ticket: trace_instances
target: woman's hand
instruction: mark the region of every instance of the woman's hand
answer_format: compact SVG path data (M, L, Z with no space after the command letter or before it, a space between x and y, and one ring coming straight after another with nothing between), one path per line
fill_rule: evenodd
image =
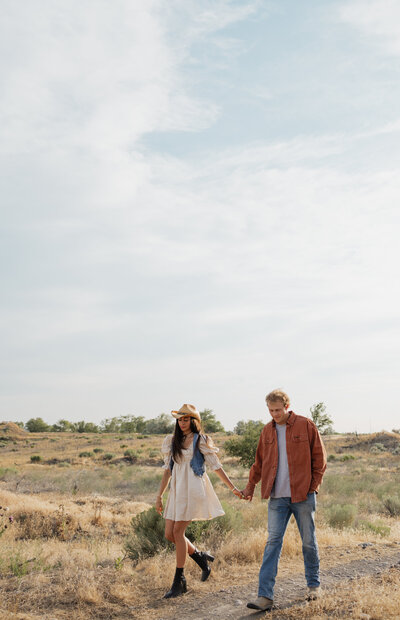
M163 511L163 506L162 499L159 495L156 500L155 507L156 510L161 516Z
M235 495L241 499L244 499L244 497L241 491L235 487L232 490L232 491Z

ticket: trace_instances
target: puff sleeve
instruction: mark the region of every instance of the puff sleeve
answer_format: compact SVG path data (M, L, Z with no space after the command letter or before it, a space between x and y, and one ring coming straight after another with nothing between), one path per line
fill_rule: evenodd
M171 434L165 437L162 445L161 450L164 462L163 468L164 470L168 470L170 465L171 453L171 448L173 435Z
M202 436L200 437L199 448L200 452L203 454L207 467L212 470L216 470L221 468L222 466L217 456L218 451L219 453L219 448L216 447L210 437L205 438Z

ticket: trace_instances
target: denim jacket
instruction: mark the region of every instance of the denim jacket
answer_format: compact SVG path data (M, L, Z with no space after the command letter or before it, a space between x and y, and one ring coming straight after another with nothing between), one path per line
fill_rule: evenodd
M204 460L205 460L203 455L200 451L199 447L199 443L200 437L198 433L194 433L193 444L193 456L190 462L191 467L195 475L202 477L205 471ZM171 455L169 467L172 473L174 462Z

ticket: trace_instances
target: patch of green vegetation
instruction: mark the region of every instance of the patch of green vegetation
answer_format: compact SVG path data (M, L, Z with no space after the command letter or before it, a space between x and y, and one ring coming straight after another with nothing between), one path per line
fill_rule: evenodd
M124 457L131 463L135 463L136 462L138 458L138 454L135 450L131 449L127 449L124 453Z
M94 453L89 451L84 451L80 453L79 452L79 457L84 458L86 457L87 458L93 457Z
M382 537L386 537L390 534L391 528L385 524L381 521L371 522L362 520L357 524L360 528L378 535Z
M115 455L111 453L105 453L103 456L103 460L108 461L112 460L113 459Z
M126 540L125 549L127 555L135 564L142 558L153 556L163 550L172 548L171 543L166 540L164 532L165 526L164 520L157 512L154 507L133 517L131 524L132 530L131 536ZM223 507L226 515L207 521L197 521L190 523L186 531L187 537L193 542L197 542L206 538L220 539L225 536L228 532L241 530L242 524L242 513L230 505L224 502Z
M97 454L97 453L101 453L105 451L101 448L96 447L96 448L93 449L93 452Z
M400 497L398 496L387 496L383 498L383 504L385 508L389 513L391 517L396 517L400 516Z
M357 512L356 506L352 504L333 504L326 510L327 514L327 519L330 526L335 528L342 529L346 527L351 527L354 523Z
M30 458L31 462L34 463L38 463L42 461L42 457L39 455L32 455Z

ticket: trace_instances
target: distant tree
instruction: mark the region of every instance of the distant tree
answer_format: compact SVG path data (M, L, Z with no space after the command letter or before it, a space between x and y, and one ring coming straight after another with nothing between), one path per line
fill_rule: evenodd
M225 432L224 428L220 421L217 420L215 415L211 409L205 409L199 413L200 415L204 432L208 433L219 432Z
M312 420L315 424L322 435L331 434L333 433L333 421L331 417L326 413L326 408L325 403L321 402L311 406L310 411Z
M261 431L264 425L261 421L248 427L245 433L236 438L231 439L225 442L224 448L228 455L239 457L241 464L246 467L250 467L254 463L256 451L260 436Z
M141 433L145 432L146 421L143 416L126 415L119 418L120 424L119 432L126 433Z
M69 421L64 419L60 419L57 423L52 425L51 430L55 432L67 432L72 430L72 425Z
M37 417L39 418L32 418L26 422L25 427L29 432L45 432L50 430L50 429L49 425L45 423L41 417Z
M173 432L174 428L174 422L169 415L163 413L153 419L147 420L145 423L145 427L143 432L150 434L167 434Z
M73 432L82 433L98 433L99 431L99 427L95 424L91 422L86 422L84 420L74 423L72 423L71 426Z
M249 420L248 421L240 420L234 428L234 433L238 435L244 435L249 431L254 428L260 433L265 424L265 423L261 421Z
M25 428L25 423L23 422L15 422L15 424L19 427L23 429Z

